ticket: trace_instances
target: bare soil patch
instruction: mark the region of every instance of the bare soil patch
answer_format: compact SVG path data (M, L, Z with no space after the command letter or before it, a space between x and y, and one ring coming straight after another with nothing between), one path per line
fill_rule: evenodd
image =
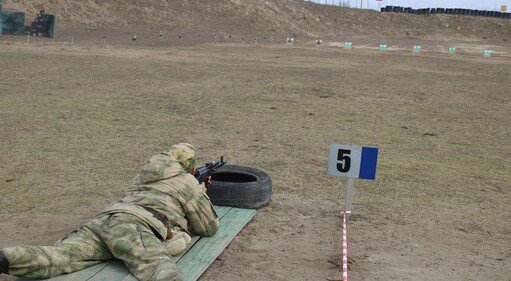
M412 55L408 52L381 53L370 49L345 50L341 48L273 45L213 44L155 47L50 43L44 41L33 44L0 40L0 218L0 247L24 244L51 244L120 196L148 157L166 146L181 141L193 142L200 150L200 162L225 154L231 163L261 168L273 177L275 191L271 205L262 209L203 276L202 280L340 280L342 180L326 176L327 147L330 142L376 146L381 149L377 182L358 181L350 227L350 274L354 280L510 280L511 258L509 218L511 214L511 129L511 61L505 57L483 59L480 55L451 56L435 53Z

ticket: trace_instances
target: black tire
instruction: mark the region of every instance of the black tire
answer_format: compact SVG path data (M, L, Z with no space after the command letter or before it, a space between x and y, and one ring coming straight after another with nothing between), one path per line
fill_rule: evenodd
M272 181L269 175L262 171L248 167L233 165L225 165L212 175L212 184L208 187L207 194L214 205L235 207L242 208L256 209L268 204L271 198L272 190Z

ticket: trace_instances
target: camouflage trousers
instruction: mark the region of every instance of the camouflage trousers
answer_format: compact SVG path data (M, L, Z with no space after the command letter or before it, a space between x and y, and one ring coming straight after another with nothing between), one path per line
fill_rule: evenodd
M20 276L36 279L48 278L80 270L110 259L115 258L123 261L133 275L140 280L183 280L183 274L173 261L165 243L156 236L148 225L135 216L126 213L103 214L93 219L78 230L69 234L52 246L24 246L1 249L9 261L9 275Z

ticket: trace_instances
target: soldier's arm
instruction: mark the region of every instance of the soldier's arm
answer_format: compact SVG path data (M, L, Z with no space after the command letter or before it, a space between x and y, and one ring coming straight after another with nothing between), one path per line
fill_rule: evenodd
M185 217L188 222L190 233L191 231L194 235L207 236L213 236L217 231L219 227L219 220L207 195L203 184L199 184L195 177L190 174L184 174L182 178L184 184L187 187L181 190L182 205L185 212Z
M190 227L192 232L197 235L204 236L213 236L217 231L219 227L219 220L207 195L203 192L198 189L200 188L194 188L193 191L193 198L190 198L185 205L185 215Z

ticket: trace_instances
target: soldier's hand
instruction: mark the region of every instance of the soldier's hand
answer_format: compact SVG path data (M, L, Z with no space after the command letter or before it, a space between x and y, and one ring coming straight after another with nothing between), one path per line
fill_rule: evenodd
M212 180L210 175L208 178L206 178L204 182L206 189L209 188L210 184L211 186Z

